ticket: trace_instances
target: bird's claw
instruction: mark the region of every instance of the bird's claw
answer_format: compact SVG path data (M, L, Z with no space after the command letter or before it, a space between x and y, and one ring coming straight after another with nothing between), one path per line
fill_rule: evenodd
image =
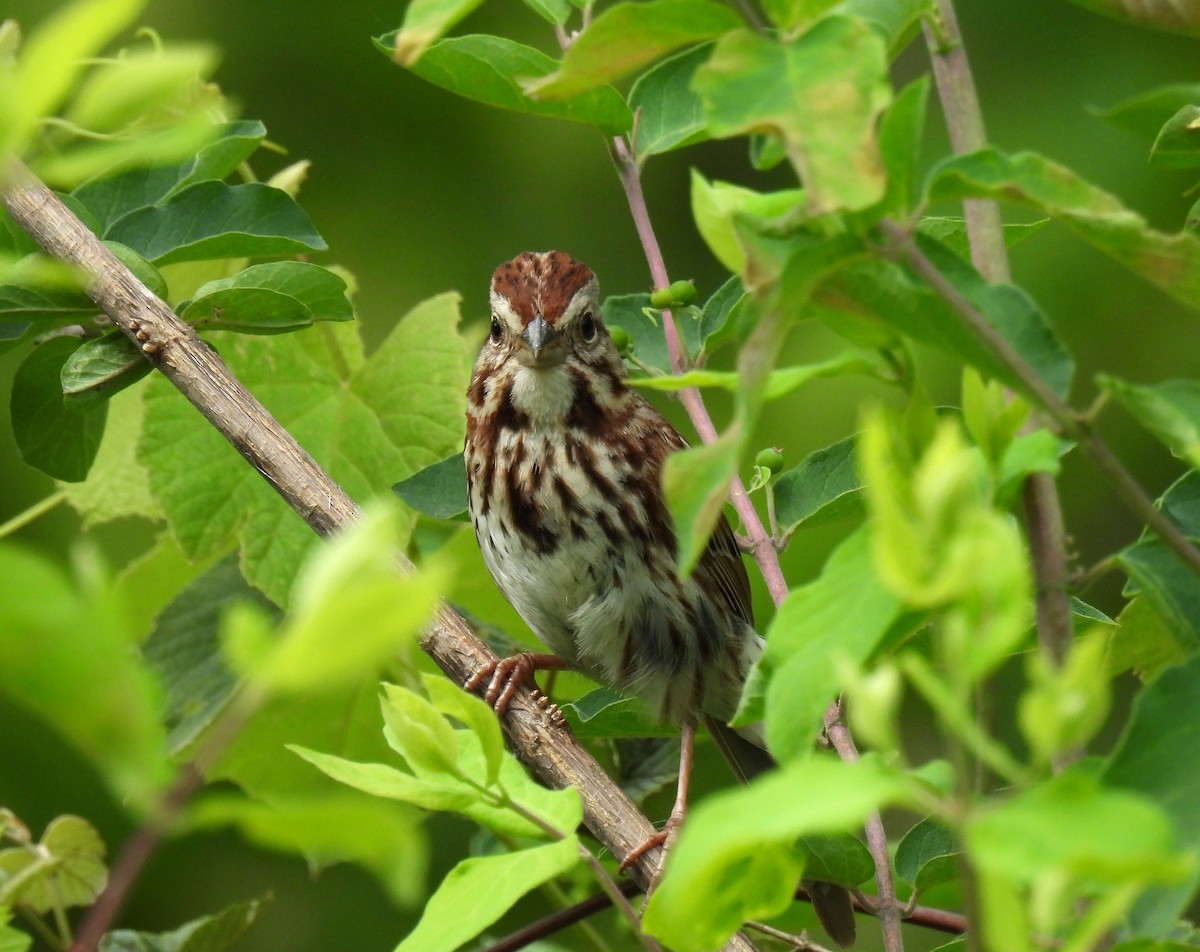
M535 701L557 727L565 724L565 719L557 705L537 689L534 673L540 668L561 666L561 662L552 655L543 655L532 652L524 652L488 662L481 666L464 685L465 690L475 692L486 684L483 694L485 700L499 715L503 715L520 686L528 686L534 691Z

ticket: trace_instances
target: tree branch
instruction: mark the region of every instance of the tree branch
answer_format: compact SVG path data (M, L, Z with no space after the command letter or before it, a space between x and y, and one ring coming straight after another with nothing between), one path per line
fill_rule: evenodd
M349 524L357 516L358 507L298 443L235 378L214 351L149 290L40 182L23 166L14 162L4 178L3 202L9 212L48 254L77 266L86 277L88 294L122 331L139 345L143 353L256 469L315 532L325 537ZM575 786L583 798L585 824L611 854L625 856L655 832L653 826L583 747L540 708L531 690L517 692L502 723L511 746L542 783L555 788ZM444 606L422 639L421 646L459 686L494 655L473 633L463 617ZM661 861L661 849L644 852L630 872L641 887L647 888ZM747 950L754 948L744 937L735 936L726 948ZM402 567L410 571L413 565L398 555Z

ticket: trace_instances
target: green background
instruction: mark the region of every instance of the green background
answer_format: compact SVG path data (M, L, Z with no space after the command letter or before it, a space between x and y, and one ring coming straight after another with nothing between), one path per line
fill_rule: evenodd
M263 177L291 160L309 158L314 166L299 198L333 249L321 262L343 264L358 277L357 307L368 340L377 340L412 304L451 288L464 294L464 318L482 334L488 277L496 264L526 249L563 248L594 267L607 294L649 289L648 272L603 138L579 126L504 113L456 98L400 69L374 49L369 39L399 26L401 3L244 0L154 0L144 19L167 40L211 42L224 54L216 78L247 117L261 119L289 156L262 155L255 164ZM959 12L992 141L1003 149L1035 149L1077 170L1167 231L1178 230L1191 203L1188 175L1150 168L1145 161L1149 145L1108 125L1088 112L1164 83L1197 80L1198 42L1129 29L1052 0L961 0ZM233 836L213 835L168 845L153 862L130 907L128 922L161 930L230 902L275 890L276 902L241 947L265 950L390 949L406 930L410 914L394 908L364 874L338 867L313 880L299 861L244 848ZM1050 225L1013 251L1014 276L1050 314L1079 364L1073 403L1084 407L1094 395L1093 374L1104 369L1136 382L1195 375L1200 358L1200 320L1060 229ZM0 800L37 828L59 812L79 812L96 822L111 847L128 831L127 823L84 764L27 717L0 698ZM644 179L647 197L672 278L694 278L703 296L724 278L690 224L687 169L764 188L787 183L785 177L751 173L741 147L715 143L651 160ZM783 446L790 463L852 431L861 401L876 389L853 378L817 382L768 416L757 442ZM1084 566L1132 539L1137 525L1083 460L1068 459L1062 485L1067 524ZM1156 496L1183 467L1116 408L1108 409L1099 428ZM0 427L0 522L52 492L51 482L19 461L7 427ZM554 39L543 22L514 0L492 0L457 31L501 33L553 52ZM19 533L17 538L62 559L79 532L74 516L60 509ZM842 526L798 536L784 563L793 583L810 577ZM118 564L145 542L138 526L115 526L91 535ZM820 359L832 345L820 328L803 328L790 344L795 360ZM957 371L926 354L936 400L957 400ZM435 876L466 832L460 825L434 823ZM44 0L6 0L1 13L30 26L56 6ZM897 86L928 69L919 41L896 65ZM926 161L945 153L945 135L932 107ZM5 395L22 350L0 357L0 387ZM1117 579L1110 577L1091 599L1114 610ZM533 914L527 905L507 921L514 924ZM719 424L726 405L712 402Z

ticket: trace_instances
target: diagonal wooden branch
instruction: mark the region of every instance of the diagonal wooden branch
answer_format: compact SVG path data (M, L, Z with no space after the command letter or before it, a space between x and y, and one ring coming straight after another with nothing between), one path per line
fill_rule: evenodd
M215 352L150 291L39 181L18 162L5 170L3 202L14 219L48 254L77 266L86 276L87 292L121 330L141 347L143 353L256 469L315 532L326 537L355 520L358 507L301 446L234 377ZM513 698L503 725L511 747L541 782L556 789L574 785L582 795L586 826L612 855L624 857L654 832L653 826L567 729L559 727L538 705L532 692L523 689ZM460 685L483 664L496 658L475 635L461 616L444 606L422 639L422 647L453 681ZM644 852L630 873L643 889L648 887L660 863L661 849ZM754 949L740 934L729 942L727 949Z

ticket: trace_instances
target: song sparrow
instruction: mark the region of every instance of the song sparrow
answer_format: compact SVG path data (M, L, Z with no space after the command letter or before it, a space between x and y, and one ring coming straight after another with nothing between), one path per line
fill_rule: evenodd
M523 254L497 268L491 283L491 330L475 365L469 389L465 455L471 517L484 560L501 591L553 654L525 653L484 668L467 685L472 689L487 683L486 697L501 713L518 685L537 669L569 667L643 700L661 721L680 725L683 737L679 794L668 830L682 819L695 725L703 715L724 725L733 716L747 672L763 646L753 626L748 578L731 528L721 519L691 578L681 578L676 569L676 537L663 498L661 472L666 455L687 445L680 435L626 380L627 370L601 319L596 278L587 266L558 251ZM841 892L817 906L827 929L843 944L853 940L853 918L845 891L822 883L816 893ZM743 732L761 746L761 736L752 728Z

